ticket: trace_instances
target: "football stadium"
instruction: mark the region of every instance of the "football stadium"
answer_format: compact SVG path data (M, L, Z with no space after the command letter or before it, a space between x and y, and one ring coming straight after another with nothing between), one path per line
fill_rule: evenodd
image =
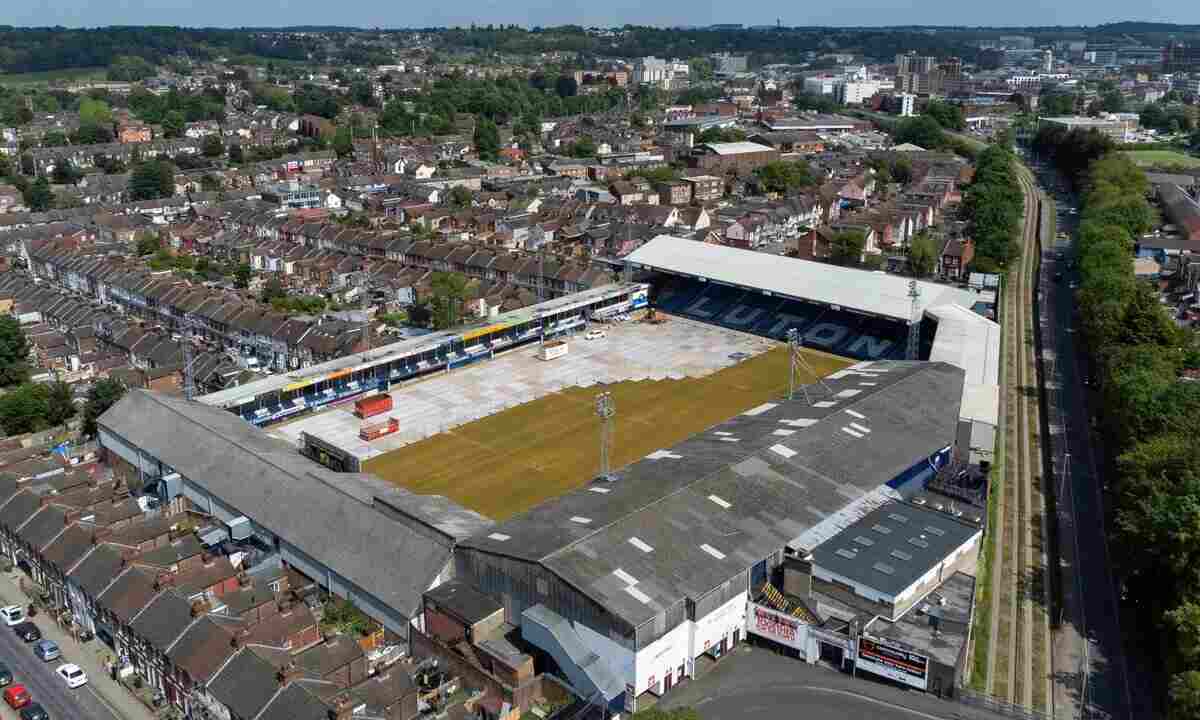
M968 672L975 563L985 512L986 464L994 446L998 412L999 326L982 314L991 297L952 287L901 278L660 236L629 255L624 281L490 319L477 327L434 333L189 401L135 390L100 419L100 443L157 487L165 503L184 499L219 523L246 528L287 563L376 618L421 657L461 658L462 636L444 637L429 612L504 618L496 634L471 638L469 653L502 664L537 660L589 702L631 712L651 696L662 696L749 638L807 662L866 672L915 689L952 694ZM912 324L920 323L919 359L907 359ZM396 430L367 441L365 428L383 421Z

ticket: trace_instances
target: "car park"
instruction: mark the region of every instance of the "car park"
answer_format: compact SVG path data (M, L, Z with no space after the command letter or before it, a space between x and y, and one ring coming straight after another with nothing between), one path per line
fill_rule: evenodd
M39 703L33 702L21 709L19 713L21 720L50 720L50 715Z
M36 642L33 647L34 654L44 662L49 662L61 657L61 652L59 647L53 640L43 639Z
M29 692L23 684L12 685L5 689L3 695L5 703L14 710L22 708L28 705L32 702L32 698Z
M88 679L86 674L79 666L72 663L68 663L58 667L55 672L62 678L69 688L77 688L87 683Z
M31 643L40 640L42 637L41 633L37 626L30 622L24 622L12 627L15 633L19 637L27 643Z
M0 620L3 620L6 625L13 626L20 624L25 620L25 612L24 608L18 605L8 605L10 606L0 607Z

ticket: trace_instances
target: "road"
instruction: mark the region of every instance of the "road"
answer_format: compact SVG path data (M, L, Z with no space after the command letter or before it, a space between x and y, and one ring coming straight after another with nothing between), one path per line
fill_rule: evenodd
M874 718L878 720L997 720L1002 716L916 691L907 691L887 684L850 676L818 665L812 665L759 648L743 645L720 661L717 666L702 677L672 691L662 702L663 708L694 707L705 720L740 720L747 717L780 718L802 717L806 720L843 720L847 718Z
M1060 717L1087 717L1120 720L1154 716L1146 669L1130 668L1122 639L1118 596L1107 540L1104 492L1090 430L1087 390L1084 384L1086 359L1077 343L1073 286L1076 276L1069 266L1073 251L1070 240L1055 248L1050 239L1043 257L1041 327L1047 420L1050 430L1050 461L1057 493L1065 620L1053 639L1055 705ZM1058 217L1059 229L1074 237L1078 216L1065 212ZM1052 187L1059 181L1044 167L1040 172L1045 187ZM1074 205L1075 199L1060 193L1061 204Z
M72 690L53 672L60 664L71 661L69 648L63 648L65 657L45 664L33 654L31 646L24 643L8 627L0 626L0 657L13 673L15 682L25 685L35 701L42 705L53 720L123 720L110 710L105 701L98 696L90 684ZM0 702L0 717L16 719L18 714Z

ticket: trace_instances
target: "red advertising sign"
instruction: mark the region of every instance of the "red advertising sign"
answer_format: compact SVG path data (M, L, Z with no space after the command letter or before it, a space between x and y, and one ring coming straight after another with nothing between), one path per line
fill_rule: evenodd
M771 612L755 606L754 611L755 628L758 634L776 639L787 644L795 644L800 623L777 613Z

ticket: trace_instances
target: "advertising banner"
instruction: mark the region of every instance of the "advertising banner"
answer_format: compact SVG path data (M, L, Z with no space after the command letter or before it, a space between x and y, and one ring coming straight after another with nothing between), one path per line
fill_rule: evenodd
M764 637L797 650L804 650L808 639L808 626L797 619L775 610L751 603L750 610L747 620L748 632Z
M859 644L857 668L903 683L922 690L927 689L929 658L898 645L882 639L864 637L859 638Z

